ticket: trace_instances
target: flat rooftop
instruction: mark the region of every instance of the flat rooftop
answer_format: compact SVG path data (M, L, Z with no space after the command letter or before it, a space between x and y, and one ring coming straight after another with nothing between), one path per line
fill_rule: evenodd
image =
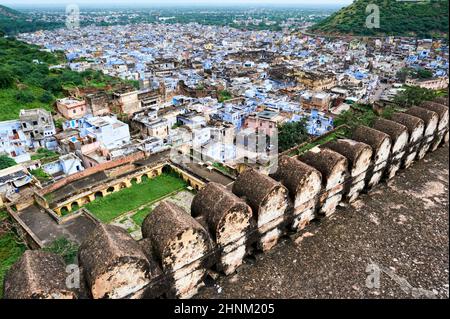
M45 247L50 244L55 240L63 237L79 244L83 242L88 235L92 232L96 225L94 221L84 215L80 215L62 224L59 224L44 211L36 206L30 206L18 214L20 218L35 234L43 243Z

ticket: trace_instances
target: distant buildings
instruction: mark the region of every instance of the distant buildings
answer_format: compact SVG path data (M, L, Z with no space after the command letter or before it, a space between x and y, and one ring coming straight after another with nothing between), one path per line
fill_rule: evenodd
M86 102L83 100L79 100L71 98L65 98L63 99L57 100L57 103L56 103L58 111L67 119L78 119L83 117L87 112Z
M28 146L32 144L28 137L24 134L20 120L14 120L10 121L6 121L0 122L0 154L4 154L10 157L16 161L16 163L20 163L28 161L31 159L30 154L27 152Z
M138 152L152 154L173 148L200 161L233 162L240 158L259 160L267 157L268 150L278 147L256 141L256 134L261 132L264 138L275 136L279 126L289 122L305 121L309 135L317 137L334 129L333 117L349 109L350 104L389 100L403 89L396 74L403 68L415 69L422 68L433 72L433 78L428 80L407 80L406 84L435 89L448 87L449 50L445 42L426 39L412 40L407 38L363 39L326 38L272 31L248 31L194 23L173 25L155 23L150 29L140 25L86 26L82 36L73 38L73 33L66 29L50 30L21 35L26 41L44 45L51 50L64 50L70 62L69 67L77 71L92 69L127 80L139 80L139 89L129 83L103 89L83 88L70 90L71 97L56 101L58 112L67 120L63 124L63 131L57 134L49 121L50 114L22 114L26 127L22 128L22 120L0 123L0 151L20 161L29 161L28 151L40 147L53 148L66 156L46 165L46 169L57 175L68 174ZM244 20L252 24L256 21Z
M436 90L448 88L449 82L449 81L448 77L445 78L443 77L439 78L425 79L407 79L405 83L407 85L412 86L416 86L427 89Z
M277 112L269 111L263 111L256 114L251 115L246 119L244 127L247 129L251 129L257 132L264 132L265 135L271 136L278 132L277 131L278 125L287 120Z
M130 143L131 139L129 128L128 124L124 123L113 117L103 116L105 117L94 117L86 118L82 123L80 129L80 137L88 137L93 143L98 142L107 149L111 149L119 147L124 145Z
M60 176L62 177L80 172L84 170L84 167L80 159L74 153L69 153L69 154L61 156L58 160L54 162L48 163L42 166L42 169L48 174L56 178Z
M306 92L305 93L301 95L301 106L305 109L309 110L314 109L321 111L327 112L329 108L331 101L331 95L323 92L314 93Z

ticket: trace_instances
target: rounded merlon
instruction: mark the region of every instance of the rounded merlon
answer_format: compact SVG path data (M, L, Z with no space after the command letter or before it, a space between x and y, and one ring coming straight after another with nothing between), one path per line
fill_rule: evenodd
M147 216L142 225L142 236L151 240L154 251L164 270L168 269L172 271L177 270L194 261L199 260L205 256L211 247L211 240L207 231L193 217L188 214L180 207L175 204L168 201L163 201Z
M403 125L408 128L409 138L409 143L414 143L418 141L422 137L424 133L425 125L424 121L418 117L410 115L405 113L400 113L398 112L391 115L391 120Z
M440 131L444 129L448 126L449 120L449 108L444 105L438 103L430 102L425 102L420 105L420 106L430 111L436 112L438 114L439 118L438 130Z
M68 275L66 272L66 266L63 259L58 255L40 250L27 250L15 264L11 268L6 275L4 283L4 299L76 299L77 297L75 293L66 287L66 279Z
M359 126L353 133L352 137L354 140L362 142L371 146L373 150L373 157L379 157L382 150L388 146L390 152L391 141L390 136L387 134L378 130L364 126ZM375 158L375 164L379 162Z
M449 105L449 98L447 97L437 97L434 101L434 102L444 105L448 107Z
M235 182L234 182L232 190L234 194L240 197L245 197L247 202L253 210L253 212L258 221L258 226L264 224L263 219L265 219L262 213L272 213L267 210L272 208L272 204L276 206L277 214L275 215L279 215L280 211L284 207L279 207L285 205L284 209L287 208L288 195L288 191L282 184L267 176L253 169L247 169L239 175Z
M355 177L361 174L367 170L370 165L370 163L372 156L372 148L368 145L364 143L348 139L341 139L337 140L331 141L323 145L323 146L336 152L346 157L348 161L349 165L350 171L351 176Z
M433 135L437 128L439 120L439 116L436 112L430 111L424 108L414 106L410 108L404 113L414 116L415 116L423 120L425 124L425 131L424 135L429 136Z
M144 253L149 263L149 270L150 278L154 278L159 276L162 275L162 271L158 264L158 262L155 258L155 255L153 246L151 240L148 238L144 238L139 241L138 242Z
M191 213L193 217L204 216L209 229L218 244L226 244L234 241L241 237L248 231L252 224L252 211L245 201L235 195L222 185L211 182L196 194L191 205Z
M329 190L338 185L343 183L347 173L348 161L346 157L330 149L324 148L316 147L303 154L298 156L298 159L302 162L313 167L319 171L322 175L322 182L326 190Z
M277 172L272 176L278 181L279 181L288 189L291 196L294 201L294 207L297 207L302 204L311 200L320 192L322 183L322 176L319 171L311 166L304 163L295 158L287 156L283 156L279 158Z
M372 127L377 130L385 133L389 135L391 139L392 145L392 151L391 149L392 154L396 154L400 152L405 148L408 143L409 135L407 127L401 124L394 121L389 120L382 118L376 118Z
M97 299L102 298L108 298L115 299L124 298L140 290L150 282L150 267L147 258L140 245L123 229L117 226L111 225L99 224L82 244L79 250L79 257L80 265L83 266L84 271L89 288L90 287L93 298Z

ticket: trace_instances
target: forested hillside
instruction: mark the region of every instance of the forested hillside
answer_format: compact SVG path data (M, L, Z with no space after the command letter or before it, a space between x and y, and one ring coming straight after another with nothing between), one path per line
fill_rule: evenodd
M315 32L334 34L373 35L378 35L382 34L391 35L418 36L421 37L446 36L448 29L448 1L433 0L431 1L414 1L380 0L355 0L354 3L340 10L313 26L311 30ZM368 4L376 4L380 10L380 28L376 28L370 29L365 26L366 19L370 12L366 14L366 8Z

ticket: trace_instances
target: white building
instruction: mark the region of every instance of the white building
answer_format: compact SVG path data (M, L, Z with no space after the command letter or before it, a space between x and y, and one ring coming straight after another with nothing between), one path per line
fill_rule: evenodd
M124 145L129 144L131 139L128 124L120 121L114 117L105 116L103 117L93 117L85 119L80 130L80 136L82 137L89 136L93 141L97 141L101 143L106 149L112 149L120 147Z

